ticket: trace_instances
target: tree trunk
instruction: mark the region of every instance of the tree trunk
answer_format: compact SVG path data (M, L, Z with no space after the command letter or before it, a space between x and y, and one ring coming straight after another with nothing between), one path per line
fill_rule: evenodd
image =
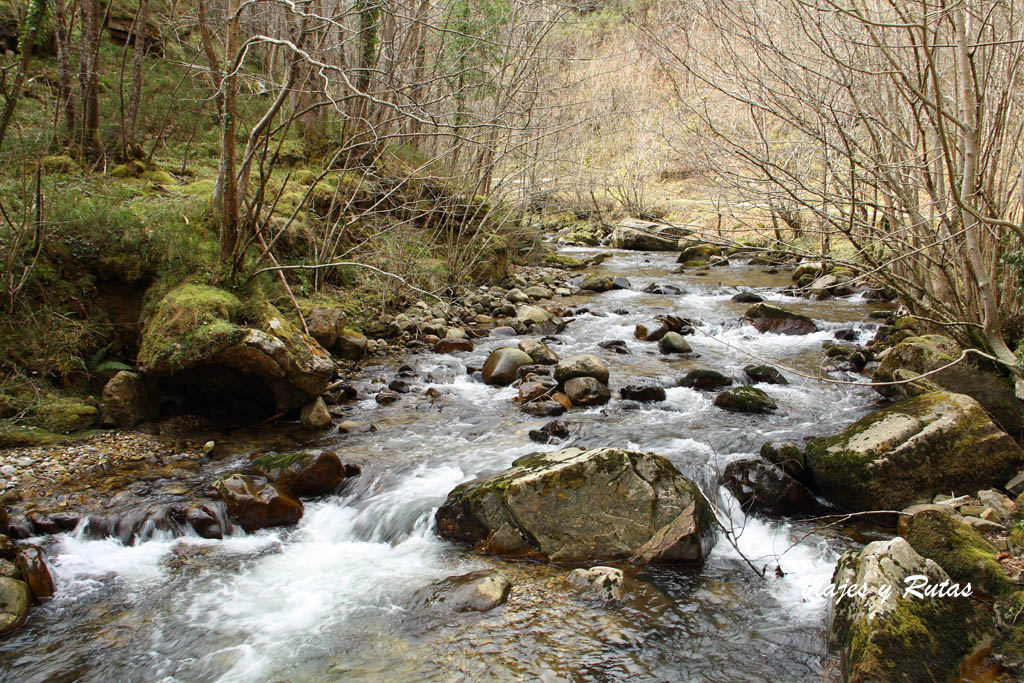
M131 142L135 142L137 117L140 103L142 84L142 72L148 37L148 0L139 0L139 7L134 29L133 78L132 87L129 98L126 138Z

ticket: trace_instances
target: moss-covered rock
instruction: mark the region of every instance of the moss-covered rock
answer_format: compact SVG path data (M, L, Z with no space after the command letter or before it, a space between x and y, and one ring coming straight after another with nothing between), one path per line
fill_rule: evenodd
M276 408L281 411L291 410L309 402L321 393L333 374L334 368L329 355L314 339L295 327L271 305L264 303L245 304L231 293L212 287L197 285L183 285L168 293L156 306L144 327L138 357L139 369L149 376L167 381L179 381L191 384L221 380L228 384L233 376L256 378L271 394ZM203 372L187 375L183 372L202 367Z
M585 451L576 448L550 453L541 453L518 459L508 471L462 484L452 491L436 515L437 533L444 538L474 544L486 552L500 555L523 556L560 561L591 561L636 557L639 561L690 562L703 560L713 541L713 512L694 482L684 478L668 460L658 455L608 448Z
M817 331L817 325L807 316L799 314L784 308L763 303L753 305L744 313L744 318L754 326L761 333L770 332L791 335L800 335L812 333Z
M616 226L612 233L611 240L613 246L622 249L642 251L671 251L677 249L680 235L679 230L659 224L635 220L630 220Z
M938 492L964 494L1002 484L1019 469L1024 461L1024 453L1011 437L996 427L977 402L967 396L945 392L932 392L899 403L866 416L837 436L817 439L808 444L805 455L817 486L825 497L852 510L899 510L913 503L929 501Z
M955 365L928 376L926 380L953 392L965 394L977 400L1002 428L1014 435L1024 434L1024 403L1016 398L1010 379L965 360ZM923 335L910 337L893 346L875 371L873 379L877 382L892 382L902 378L933 371L950 363L960 357L962 349L953 339L940 335ZM913 390L913 386L880 384L874 388L884 396L898 400L905 397Z
M925 510L911 517L905 536L909 543L920 555L933 560L943 567L954 581L962 583L970 582L972 586L991 595L1001 595L1016 591L1016 584L1011 581L996 558L998 553L996 547L971 526L947 514L932 510Z
M721 247L711 244L695 242L697 243L689 243L684 246L676 262L680 264L686 264L692 261L697 261L708 262L713 257L721 256L722 252Z
M997 634L993 642L992 651L994 657L1000 664L1006 673L1018 680L1024 679L1024 591L1017 591L997 601L994 606L997 626Z
M63 174L76 172L79 168L77 163L70 156L64 155L54 155L44 157L40 162L43 172L47 174Z
M714 398L714 405L729 411L734 412L753 414L768 413L777 409L777 404L765 392L750 385L744 385L721 392Z
M841 653L844 680L859 683L886 681L944 681L953 680L962 661L981 645L994 629L991 619L967 597L917 597L905 594L907 577L916 576L926 577L930 585L937 586L950 578L937 563L919 555L904 538L897 538L869 543L860 554L849 550L841 558L832 579L833 597L833 616L831 628L831 646ZM842 588L862 586L867 595L863 599L846 594Z
M52 395L33 407L31 420L36 425L48 431L65 434L90 428L96 424L99 416L99 412L97 407L80 399L70 396Z
M813 494L809 489L778 466L755 458L746 458L728 463L719 482L737 497L744 510L756 512L771 516L782 515L792 515L810 512L816 509L817 503Z

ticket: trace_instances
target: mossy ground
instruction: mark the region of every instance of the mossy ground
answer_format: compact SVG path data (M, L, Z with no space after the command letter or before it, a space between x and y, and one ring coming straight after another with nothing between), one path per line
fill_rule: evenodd
M1016 591L1016 584L1009 578L996 558L998 553L996 547L970 526L939 512L925 512L915 516L908 528L907 540L919 554L933 560L945 569L953 581L963 583L970 582L972 586L991 595L1001 595Z

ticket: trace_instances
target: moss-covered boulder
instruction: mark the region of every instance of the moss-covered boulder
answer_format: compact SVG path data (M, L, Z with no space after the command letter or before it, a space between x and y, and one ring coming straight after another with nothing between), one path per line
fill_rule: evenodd
M975 399L1003 429L1017 436L1024 434L1024 403L1016 398L1011 381L993 371L979 367L967 359L955 365L928 376L926 380L953 392L965 394ZM889 382L933 371L950 363L960 357L962 349L953 339L940 335L923 335L908 338L892 347L876 369L873 378L877 382ZM874 388L884 396L897 400L909 396L915 387L906 384L890 385L880 384Z
M777 403L763 391L748 385L743 385L738 387L721 392L715 397L713 404L718 407L731 412L754 414L769 413L777 409Z
M360 475L361 470L357 465L345 462L339 454L333 451L320 451L279 453L263 455L253 460L253 469L273 483L283 485L297 496L316 496L334 493L350 478Z
M183 285L167 293L154 308L144 327L138 357L139 370L165 383L176 385L192 400L207 403L230 400L233 395L241 401L257 402L264 397L265 409L284 411L296 409L319 396L333 375L334 367L326 350L311 337L295 327L271 305L264 303L245 303L229 292L208 286Z
M646 562L695 562L703 559L713 543L714 514L695 483L681 475L669 461L660 455L607 448L584 451L574 448L520 458L507 471L465 483L453 490L436 514L436 530L441 537L475 545L484 552L500 555L531 557L555 561L586 561L634 558Z
M721 247L712 244L697 242L689 242L684 245L676 262L680 264L686 264L692 261L702 261L707 262L714 257L722 256L722 251Z
M994 606L997 626L997 634L993 642L992 653L1005 672L1015 680L1024 680L1024 591L1017 591L997 601Z
M959 666L994 629L992 622L967 596L929 597L906 594L908 576L924 577L932 587L951 579L938 564L919 555L904 538L897 538L869 543L860 553L848 550L840 559L832 579L833 605L830 645L841 654L844 681L860 683L887 681L953 681ZM864 591L864 598L847 592L858 589Z
M8 577L0 577L0 634L6 633L22 626L25 622L31 599L29 588L23 581Z
M241 474L236 473L215 481L212 487L225 503L230 518L248 533L264 528L296 524L304 513L303 504L284 487L264 481L262 482Z
M936 562L945 569L954 582L967 583L991 595L1003 595L1015 591L1017 586L1008 576L997 559L998 552L995 546L970 525L958 520L951 515L935 510L924 510L910 518L905 535L906 539L919 554Z
M708 391L717 390L732 384L734 380L719 372L711 369L703 368L695 368L678 381L678 386L690 388L702 391Z
M817 332L817 326L809 317L784 308L764 303L759 303L749 308L744 315L745 320L751 324L761 333L769 332L790 335L802 335Z
M1003 483L1019 469L1024 461L1024 453L1011 437L997 427L977 402L967 396L946 392L932 392L896 404L866 416L838 435L811 441L805 449L805 458L817 487L826 498L852 510L898 510L917 502L928 502L938 493L966 494Z

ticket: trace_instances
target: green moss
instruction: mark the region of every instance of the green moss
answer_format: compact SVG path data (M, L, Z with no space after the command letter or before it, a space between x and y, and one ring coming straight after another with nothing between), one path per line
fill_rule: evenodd
M56 155L54 156L47 156L42 159L40 164L44 173L51 174L72 173L79 170L78 164L69 156L65 155Z
M168 186L177 184L177 179L169 173L163 170L158 169L145 172L142 177L153 183Z
M123 164L116 165L110 170L109 175L114 178L136 178L142 176L147 171L145 166L141 161L134 160Z
M309 186L316 182L317 174L308 169L300 169L291 174L291 179L292 181L301 185Z
M932 559L945 569L953 581L963 583L967 582L991 595L1007 594L1016 590L1016 585L1009 578L996 558L998 553L996 547L969 525L937 511L927 511L917 515L911 520L906 537L913 548L923 556Z
M253 460L252 463L255 468L265 471L281 469L285 469L298 462L307 460L312 457L310 453L300 452L288 452L284 453L273 453L261 455Z
M587 268L582 260L566 255L554 253L546 253L542 259L542 263L546 265L573 270Z
M31 419L34 424L50 432L67 433L83 430L93 426L98 418L98 412L97 407L75 398L54 395L35 406Z
M0 424L0 448L31 447L57 443L67 440L67 436L50 432L46 430L2 420Z

